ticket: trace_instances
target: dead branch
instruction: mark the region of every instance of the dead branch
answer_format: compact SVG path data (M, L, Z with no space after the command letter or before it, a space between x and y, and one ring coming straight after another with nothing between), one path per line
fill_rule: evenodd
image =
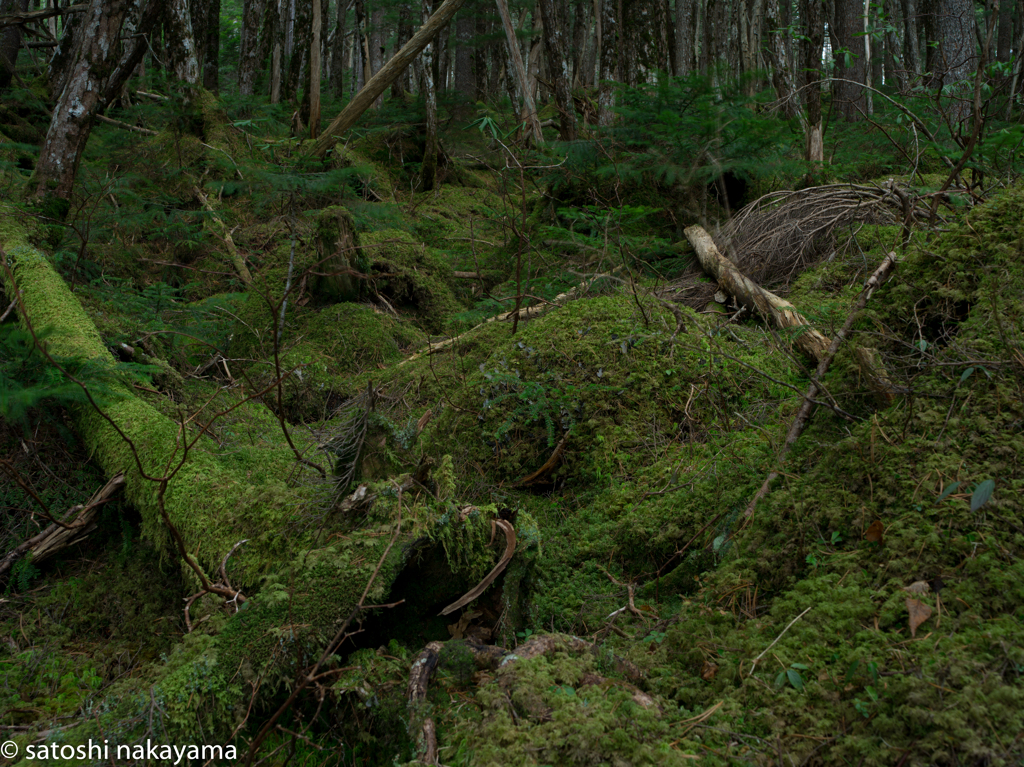
M720 285L743 305L757 309L762 315L771 319L775 326L781 329L794 329L798 331L794 342L797 347L816 360L821 360L829 347L829 340L814 328L789 302L762 288L755 282L743 274L731 261L721 254L711 237L701 226L693 225L684 230L684 234L695 249L701 264L707 273L718 280Z
M6 573L23 555L30 554L35 565L83 539L95 529L100 509L125 483L124 473L119 473L110 479L103 487L96 491L85 505L72 507L67 518L76 515L73 521L67 524L57 523L52 524L8 553L0 563L0 575Z
M475 587L458 600L442 610L440 615L447 615L464 606L479 597L505 569L513 556L516 546L516 536L514 528L509 522L500 519L495 521L496 525L504 531L506 538L506 549L501 559L484 579Z
M97 113L94 117L101 122L108 124L121 129L146 135L153 136L158 135L157 131L136 126L117 120L108 117Z
M519 485L529 485L538 481L544 477L554 469L559 464L570 436L570 433L566 433L556 446L552 454L542 466L536 471L520 479L516 484Z
M799 438L806 427L814 410L813 400L820 391L820 381L828 369L838 349L848 335L854 322L867 303L871 296L886 280L897 263L896 252L890 252L869 279L840 331L835 336L818 365L807 393L788 431L785 443L776 462L776 466L782 466L791 448ZM773 470L750 502L744 515L748 521L754 512L757 502L768 494L771 484L779 475L779 470Z
M206 197L197 185L192 187L193 193L221 230L223 239L235 268L243 282L248 286L252 286L252 277L242 257L234 244L230 231L219 216L218 216Z

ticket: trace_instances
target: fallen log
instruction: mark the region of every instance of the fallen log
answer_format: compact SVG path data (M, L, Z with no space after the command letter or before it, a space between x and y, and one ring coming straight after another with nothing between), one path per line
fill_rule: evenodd
M780 329L792 329L797 332L793 342L798 348L819 363L828 355L831 341L812 326L808 320L802 316L792 304L761 287L742 273L728 258L721 254L710 235L700 226L694 225L683 232L695 250L702 266L707 273L719 280L721 287L735 298L742 306L755 309L768 318ZM861 371L870 387L876 394L882 406L892 403L894 387L875 350L868 348L858 348L853 352Z
M720 252L709 234L700 225L693 225L684 230L684 234L696 251L699 260L706 273L717 279L724 290L734 296L741 305L754 309L770 319L780 329L792 329L797 331L794 342L797 347L817 361L823 358L829 347L829 339L816 330L789 302L762 288L739 271L735 265Z

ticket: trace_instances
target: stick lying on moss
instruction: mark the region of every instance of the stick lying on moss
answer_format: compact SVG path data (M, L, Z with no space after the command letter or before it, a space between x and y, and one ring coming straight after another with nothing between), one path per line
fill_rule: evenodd
M814 401L820 390L819 382L827 371L838 349L849 333L856 318L864 308L871 296L886 280L897 262L896 252L890 252L867 282L858 299L842 327L830 344L818 365L811 383L800 407L788 431L785 443L779 455L776 463L781 466L793 445L799 438L809 421L815 406ZM768 494L771 482L779 476L779 471L773 470L748 505L744 515L747 519L751 517L759 500Z

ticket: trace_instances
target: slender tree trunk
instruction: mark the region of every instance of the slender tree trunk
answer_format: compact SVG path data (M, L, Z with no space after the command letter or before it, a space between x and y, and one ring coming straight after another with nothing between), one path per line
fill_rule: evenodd
M436 89L435 78L435 45L430 41L424 48L417 65L420 70L421 90L425 106L425 142L424 153L421 168L420 191L430 191L436 186L437 165L439 150ZM428 25L433 8L433 0L422 0L422 15L424 26Z
M294 102L298 102L298 92L304 79L303 73L308 62L312 35L312 7L314 3L319 1L300 0L296 5L293 27L293 44L286 82L286 96Z
M600 79L598 95L598 124L603 127L611 126L614 121L614 83L619 81L619 69L620 43L618 17L618 0L601 0L602 4L600 20L601 26Z
M804 39L801 46L802 54L803 89L807 123L806 132L806 159L813 163L823 163L823 146L821 96L822 56L824 41L824 25L825 19L824 8L821 0L801 0L800 15L804 25Z
M922 0L902 0L905 35L904 36L904 60L908 73L908 80L919 76L923 73L919 44L918 3Z
M591 5L590 0L575 0L574 5L571 56L572 67L571 72L570 88L582 87L584 79L583 71L590 26L590 11Z
M534 141L538 144L543 144L543 138L533 99L529 91L525 69L506 0L497 0L498 6L506 36L508 51L514 66L523 104L526 120L530 123Z
M788 119L795 116L801 111L792 74L789 68L784 38L788 35L782 27L782 23L779 0L767 0L765 12L765 22L768 38L766 50L770 61L772 82L774 88L782 106L782 112Z
M565 5L554 0L536 0L541 14L548 65L553 81L555 102L560 114L560 138L564 141L574 141L577 136L577 123L571 88L571 75L569 69L568 37L566 20Z
M321 87L321 53L322 9L320 0L313 0L312 7L312 21L310 55L309 110L309 117L308 121L310 138L316 139L319 134L321 115L320 93Z
M270 90L270 103L275 104L280 103L283 62L283 24L282 14L285 10L287 0L269 0L272 6L276 6L276 12L273 16L273 22L269 28L270 33L268 37L272 44Z
M344 92L344 74L346 63L347 16L352 0L338 0L337 7L337 18L333 41L329 79L329 86L334 95L341 96Z
M906 93L908 89L908 68L903 58L903 54L905 47L905 40L902 36L905 32L905 21L902 16L897 0L884 0L885 17L888 29L886 33L886 80L891 83L895 82L897 90L901 93Z
M966 119L971 113L969 79L976 63L976 27L972 0L933 0L926 22L928 39L938 44L929 48L928 67L931 74L930 86L938 92L948 85L964 86L952 94L947 113L952 122L958 123Z
M999 0L999 12L997 46L997 60L1004 63L1009 62L1011 58L1013 31L1013 16L1014 4L1013 0Z
M206 0L208 4L208 12L204 43L205 52L203 58L203 87L214 93L219 93L219 63L220 41L220 20L221 0Z
M848 82L835 82L833 86L833 100L838 111L847 122L855 122L863 119L867 108L864 88L861 84L866 83L867 69L864 52L863 0L836 0L834 22L831 26L834 32L838 46L834 51L836 77Z
M675 15L675 33L674 37L675 51L675 61L674 74L678 77L686 77L694 71L695 58L694 53L695 29L694 30L696 0L676 0Z
M17 60L22 44L22 27L17 25L0 28L0 94L9 87L14 77ZM28 10L28 0L0 0L0 15L18 12L24 12Z
M669 56L668 51L667 20L664 16L664 7L661 0L620 0L620 12L618 20L622 48L619 60L619 71L620 81L628 85L637 85L650 81L655 71L668 69Z
M260 56L261 46L258 38L261 18L267 13L276 13L276 3L271 0L269 9L267 0L245 0L243 8L238 75L239 91L241 96L250 96L254 95L255 80L259 69L266 55L267 47L262 48L263 55Z
M473 69L473 47L471 43L475 33L476 21L465 7L456 18L455 91L467 102L472 102L476 95L476 85Z
M473 57L475 82L475 100L480 101L486 101L488 94L487 50L490 45L479 44L474 47ZM475 27L478 39L485 39L489 30L493 23L489 18L482 15L477 19Z
M51 194L63 200L70 198L78 165L90 134L94 116L101 105L101 100L109 85L108 81L118 57L120 32L129 4L123 0L90 0L83 21L83 28L91 32L83 41L53 115L36 167L33 183L35 197L45 197Z
M368 78L374 75L383 67L384 17L384 9L378 5L371 11L369 28L367 33L368 51ZM374 108L380 108L383 102L383 94L374 101Z

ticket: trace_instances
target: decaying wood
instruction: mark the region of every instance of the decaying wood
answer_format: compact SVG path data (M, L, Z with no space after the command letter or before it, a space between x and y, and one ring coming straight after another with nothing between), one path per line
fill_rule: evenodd
M437 750L436 727L431 717L425 716L421 719L416 715L423 707L427 697L429 682L438 662L439 654L443 647L443 643L435 641L427 644L424 649L417 657L410 670L408 690L410 717L410 732L416 744L419 761L431 765L437 764Z
M494 523L504 531L506 538L506 549L501 559L481 582L457 601L449 605L441 611L440 615L447 615L468 604L480 596L506 568L516 550L516 536L514 528L508 521L499 519Z
M117 474L93 495L86 504L73 507L69 511L67 518L75 517L72 521L62 524L52 524L8 553L0 562L0 575L6 572L22 557L30 554L34 565L82 540L95 529L100 510L104 502L110 499L125 483L124 474Z
M519 485L527 485L532 484L543 478L555 468L559 463L568 441L570 434L566 433L555 448L552 454L544 464L536 471L520 479L517 483Z
M322 158L358 120L362 115L407 68L431 41L447 24L466 0L446 0L398 52L372 77L324 131L312 146L311 153Z
M701 226L693 225L684 230L684 234L695 249L701 264L705 271L719 281L722 288L735 297L740 304L755 309L768 318L780 329L795 329L797 333L794 342L796 346L817 361L823 359L829 348L829 339L816 330L789 302L762 288L739 271L731 261L721 254L711 237Z
M216 213L214 209L198 186L193 186L193 193L221 230L223 239L236 270L242 280L247 286L251 286L253 280L243 258L232 240L231 232L223 221Z
M829 345L828 349L816 368L814 376L802 403L788 430L786 440L775 465L782 466L790 450L805 429L814 411L814 401L820 390L820 381L828 369L837 351L850 332L854 322L867 303L871 296L886 280L897 263L896 252L890 252L869 279L866 284L843 326ZM758 502L768 494L771 484L779 475L779 471L772 470L745 510L745 516L748 520L752 515Z

